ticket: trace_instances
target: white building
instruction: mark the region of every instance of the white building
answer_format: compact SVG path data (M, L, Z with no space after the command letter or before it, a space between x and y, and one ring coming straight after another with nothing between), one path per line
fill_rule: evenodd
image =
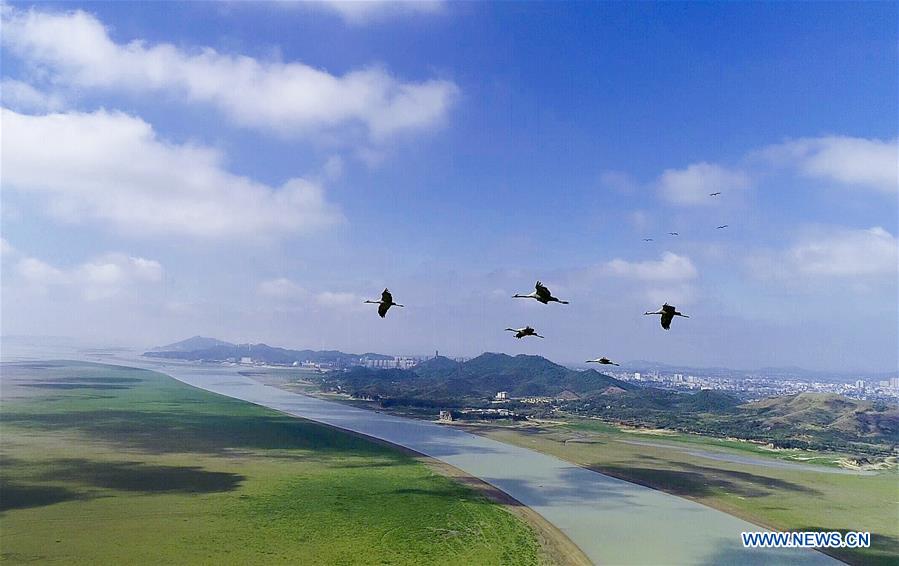
M634 380L638 381L642 379L641 377L641 373L639 372L634 372L633 377Z
M500 391L496 393L495 398L498 400L507 400L508 398L508 392L506 391Z
M240 358L240 363L246 365L251 365L253 362L252 358L248 356L245 356Z

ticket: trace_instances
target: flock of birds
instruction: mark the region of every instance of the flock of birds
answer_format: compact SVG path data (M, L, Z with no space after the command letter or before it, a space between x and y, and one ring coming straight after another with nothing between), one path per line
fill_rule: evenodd
M717 197L723 194L719 191L717 192L708 193L710 197ZM730 227L726 224L716 226L717 230L725 229ZM653 242L654 238L648 237L643 239L644 242ZM679 232L668 232L668 235L673 236L679 236Z
M553 296L548 288L538 280L535 285L535 290L528 294L515 294L512 298L522 298L533 299L543 304L548 304L554 302L561 304L569 304L569 301L563 300ZM660 322L663 329L668 330L675 316L689 318L689 316L681 313L673 306L665 303L658 311L646 311L643 315L661 315ZM367 300L363 303L378 304L378 313L381 318L385 318L388 311L391 307L405 307L395 302L389 289L385 288L381 295L381 300ZM506 328L505 331L513 332L515 337L519 339L530 336L544 338L531 325L520 328ZM604 357L588 360L584 363L595 363L603 365L620 365Z
M569 301L562 300L552 295L549 289L538 280L535 285L535 290L527 294L514 294L513 298L533 299L543 304L548 304L553 302L561 304L569 304ZM647 311L643 315L660 315L660 324L664 330L668 331L675 316L689 318L689 316L678 311L675 306L666 303L655 311ZM394 302L393 297L389 290L385 288L381 295L381 300L366 300L365 303L378 304L378 314L381 318L385 318L387 313L391 307L404 307L404 305ZM545 338L529 325L521 328L506 328L505 331L513 332L515 338L520 339L531 336L539 338ZM602 365L620 365L605 357L585 361L585 363L594 363ZM721 191L709 193L709 197L717 197L721 195ZM727 224L716 226L716 230L729 228ZM679 236L678 232L668 232L672 236ZM653 241L653 238L644 238L643 240L648 242Z

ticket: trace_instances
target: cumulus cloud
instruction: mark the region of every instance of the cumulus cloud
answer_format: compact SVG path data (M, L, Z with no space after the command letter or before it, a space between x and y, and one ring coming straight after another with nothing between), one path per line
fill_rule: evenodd
M665 252L658 261L631 262L621 259L615 259L605 264L604 271L613 275L647 281L680 281L693 279L698 276L697 269L689 257L683 256L670 252Z
M841 136L829 136L816 138L803 138L764 148L758 154L774 164L794 168L803 176L831 181L846 185L871 189L894 194L899 192L899 140L889 140L871 139Z
M114 43L101 21L84 11L52 12L33 9L25 11L7 7L3 11L3 45L30 64L50 71L55 81L83 88L95 88L143 93L149 91L168 92L192 102L210 104L238 125L289 135L312 135L322 133L365 131L372 140L381 140L395 133L428 129L442 123L458 92L458 87L450 80L434 79L417 82L403 82L378 66L357 69L338 76L299 62L260 61L246 56L221 54L210 48L188 51L170 44L149 45L139 39L126 44ZM364 10L354 2L348 2L345 11Z
M16 265L16 271L20 278L32 289L43 290L50 286L65 286L78 290L86 300L98 300L114 296L129 288L145 283L159 283L163 277L163 268L158 261L117 253L109 253L68 269L59 268L33 257L23 257Z
M111 225L123 232L138 236L175 235L206 239L247 238L274 238L290 233L313 231L343 220L340 212L326 200L321 187L303 179L290 179L279 187L273 187L225 171L220 153L208 147L168 143L158 138L150 125L138 118L116 112L70 113L33 116L2 109L3 157L2 181L5 188L42 194L51 214L67 221L93 220Z
M444 10L446 3L442 0L320 0L307 5L330 11L340 16L346 23L354 25L361 25L389 17L410 14L438 14Z
M738 189L744 189L750 186L750 177L742 171L730 169L714 164L703 162L690 165L684 169L669 169L664 171L657 181L657 186L661 197L672 204L681 205L709 205L719 202L709 197L710 193L728 191Z
M749 267L757 276L765 278L796 278L817 280L839 278L852 279L895 278L899 268L899 248L896 237L881 227L874 227L867 229L841 229L824 234L815 234L804 237L784 251L757 255L749 259Z
M22 111L32 111L37 112L61 110L65 104L63 97L56 93L42 91L25 82L4 77L0 83L0 100L4 107Z

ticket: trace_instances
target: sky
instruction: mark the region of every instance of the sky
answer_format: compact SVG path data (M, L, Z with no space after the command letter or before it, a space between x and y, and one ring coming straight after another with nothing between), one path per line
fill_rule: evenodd
M362 353L476 355L484 351L537 354L568 364L596 357L737 368L789 366L845 371L897 371L899 346L899 131L899 6L895 3L544 3L326 2L2 3L0 190L2 245L2 335L74 337L94 343L148 348L199 334L234 341ZM666 301L690 316L664 331L648 312ZM403 305L381 320L363 299L377 299L385 285ZM538 278L569 306L510 298L531 291ZM547 337L517 340L503 329L528 324Z

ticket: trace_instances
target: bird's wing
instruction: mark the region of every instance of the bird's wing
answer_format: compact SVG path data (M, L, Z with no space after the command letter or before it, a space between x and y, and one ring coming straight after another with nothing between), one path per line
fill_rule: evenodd
M385 303L381 303L378 308L378 313L380 317L384 318L391 305L390 303L386 302Z
M381 300L384 302L389 304L393 302L392 295L386 287L385 289L382 293Z
M660 322L663 329L668 330L672 321L674 316L673 313L666 311L661 317Z
M550 298L551 294L547 287L543 285L540 281L537 281L535 287L538 297L545 298Z

